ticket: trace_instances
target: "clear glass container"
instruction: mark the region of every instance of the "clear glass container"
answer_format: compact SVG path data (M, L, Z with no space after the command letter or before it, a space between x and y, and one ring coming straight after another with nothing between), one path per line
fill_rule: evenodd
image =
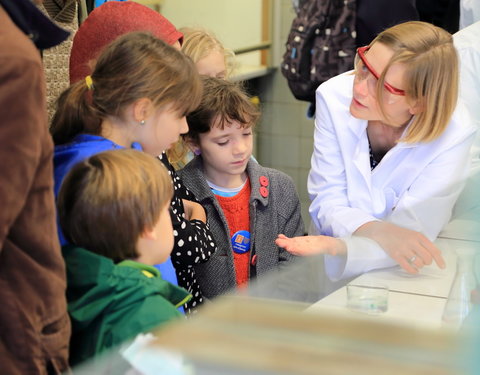
M458 329L472 310L472 292L476 289L477 285L474 270L475 258L473 253L462 253L462 251L457 251L458 255L456 272L447 300L442 317L443 322L448 326Z

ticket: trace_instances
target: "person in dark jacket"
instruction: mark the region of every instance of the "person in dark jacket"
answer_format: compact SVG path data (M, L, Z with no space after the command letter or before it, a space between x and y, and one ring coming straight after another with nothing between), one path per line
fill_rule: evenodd
M67 289L68 309L72 323L70 362L75 365L122 343L182 315L176 308L191 298L187 291L162 279L161 274L153 265L164 262L171 253L174 240L172 224L169 213L169 203L173 193L172 183L164 166L147 153L131 149L107 151L94 155L75 165L66 176L60 190L58 198L59 219L64 233L70 244L62 247L67 266Z
M357 47L361 47L370 44L375 37L381 32L386 29L397 24L408 21L419 20L419 16L416 5L416 0L398 0L394 1L386 0L356 0L356 43Z
M52 169L53 144L47 126L45 81L39 49L49 48L61 42L68 37L68 33L56 26L29 0L0 0L0 138L2 145L0 149L0 196L2 208L0 212L0 300L2 304L0 311L0 373L5 374L58 374L68 369L68 346L70 330L65 297L65 269L56 232Z

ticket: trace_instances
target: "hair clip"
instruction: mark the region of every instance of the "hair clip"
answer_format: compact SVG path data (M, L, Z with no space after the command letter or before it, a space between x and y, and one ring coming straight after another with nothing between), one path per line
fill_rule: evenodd
M85 78L85 82L88 90L92 90L93 88L93 81L91 76L89 75L88 74Z

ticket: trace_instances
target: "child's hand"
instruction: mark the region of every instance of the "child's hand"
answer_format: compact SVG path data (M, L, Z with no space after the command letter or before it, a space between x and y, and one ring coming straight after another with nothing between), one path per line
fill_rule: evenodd
M295 255L305 256L319 254L342 255L347 254L347 249L346 245L342 240L332 237L319 235L317 236L302 236L290 238L280 233L275 241L276 245L283 248L289 252Z
M187 220L199 220L203 222L204 223L206 223L206 214L204 208L198 203L188 200L182 199L182 200L184 207L185 215Z

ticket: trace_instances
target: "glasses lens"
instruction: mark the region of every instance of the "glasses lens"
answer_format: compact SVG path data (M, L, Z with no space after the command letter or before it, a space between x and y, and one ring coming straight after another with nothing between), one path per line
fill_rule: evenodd
M358 83L367 79L367 84L369 95L375 98L377 97L377 89L378 81L361 59L357 54L354 61L355 67L355 78ZM392 104L398 100L399 96L391 93L384 84L381 89L382 91L382 101L388 104Z
M367 77L369 72L365 65L361 59L357 57L355 63L355 73L357 77L359 80L363 80Z
M367 80L367 85L369 94L375 97L376 95L376 85L377 79L373 76L360 58L356 58L355 65L355 78L357 82L361 82L362 81Z
M383 86L382 90L383 100L388 104L393 104L398 101L401 97L402 96L396 95L387 90L385 86Z

